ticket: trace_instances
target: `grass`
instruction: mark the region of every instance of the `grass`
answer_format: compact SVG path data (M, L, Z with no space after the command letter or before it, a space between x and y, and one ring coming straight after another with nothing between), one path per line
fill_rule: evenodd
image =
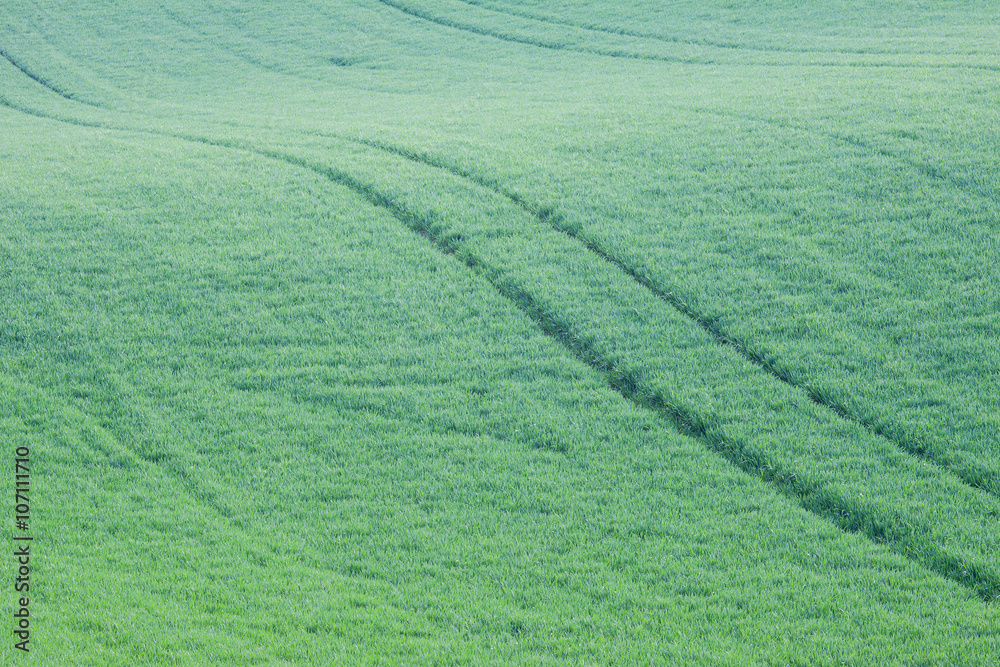
M0 32L0 369L0 430L6 443L32 449L32 654L11 659L36 664L714 664L989 665L1000 657L996 612L999 497L997 259L996 31L987 6L847 2L803 11L791 3L629 4L403 0L324 3L290 0L278 3L40 3L7 8ZM13 601L14 562L9 559L3 584Z

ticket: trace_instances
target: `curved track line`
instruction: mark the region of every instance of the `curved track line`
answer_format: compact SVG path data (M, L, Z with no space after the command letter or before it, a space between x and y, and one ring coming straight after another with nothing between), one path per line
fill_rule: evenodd
M929 165L923 162L894 153L890 150L864 140L855 136L830 133L821 133L830 138L898 161L909 166L928 178L933 180L947 182L959 191L969 195L981 197L1000 204L1000 191L995 186L991 191L983 184L973 182L959 177L940 167Z
M830 410L840 417L889 442L902 452L933 464L955 475L969 487L1000 497L1000 481L989 473L972 474L954 467L934 453L934 447L893 434L893 424L885 425L856 414L845 405L833 399L830 393L794 380L790 372L757 352L745 341L716 326L713 320L696 311L672 292L658 286L649 277L604 246L589 238L573 225L566 224L564 217L552 208L530 202L517 193L496 182L437 158L379 141L331 135L324 135L369 146L433 168L443 170L493 192L509 200L539 220L578 242L602 260L613 265L658 298L698 325L721 345L730 346L745 359L788 386L803 392L809 400ZM24 113L85 127L119 129L101 124L47 116L0 98L0 104ZM873 150L857 141L851 141L838 136L774 121L751 119L820 136ZM134 128L133 131L196 141L200 139ZM880 154L897 159L906 164L914 163L879 149ZM736 115L710 112L725 117L747 118Z
M299 158L278 152L237 147L244 150L306 168L352 190L373 205L388 210L398 221L425 238L442 253L455 256L471 270L494 286L497 291L526 315L547 335L553 338L580 360L602 375L611 387L624 398L668 421L681 433L694 438L744 472L764 481L808 511L833 523L843 530L863 535L877 543L888 542L900 554L951 579L971 588L985 601L1000 595L1000 581L973 565L965 564L936 545L920 544L910 538L912 528L904 521L878 519L874 510L851 516L843 508L852 505L847 499L825 489L821 483L803 481L793 472L786 470L743 442L712 433L712 426L697 414L681 408L668 396L644 382L632 372L600 354L583 336L574 335L573 328L555 313L545 309L527 292L508 279L503 270L482 263L461 241L457 242L445 231L436 231L429 222L394 199L342 171L319 167ZM519 203L522 208L531 205Z
M527 11L508 8L501 8L476 0L455 0L455 1L499 14L503 14L550 24L570 27L615 36L626 36L672 44L705 46L714 48L765 53L818 54L829 55L892 56L912 57L926 54L900 53L882 50L832 50L779 47L758 47L725 42L716 42L700 39L686 39L630 30L623 28L613 29L594 24L578 23L563 19L535 14ZM839 66L872 67L948 67L1000 71L1000 66L957 64L932 65L924 64L878 64L844 63Z
M80 446L98 453L111 463L117 459L126 461L128 465L157 467L166 471L168 477L172 477L194 502L209 509L222 519L232 524L232 512L219 503L211 489L203 489L188 471L189 465L170 463L179 459L175 454L167 451L150 453L128 443L136 438L131 437L127 429L104 423L102 416L86 409L86 401L81 405L69 401L64 397L52 395L31 381L18 383L40 396L45 403L54 405L65 421L71 419L81 424L73 430L82 430L85 426L106 436L108 443L97 440L81 442ZM125 398L131 398L134 393L130 384L123 388L125 381L120 378L109 378L106 370L100 369L97 373L97 382L104 386L113 385L114 391L108 392L115 398L108 407L116 417L126 412L130 417L146 406L133 407ZM101 368L94 364L89 351L81 351L81 364L93 368ZM7 389L0 384L0 390Z
M17 60L0 46L0 55L16 68L29 78L50 91L69 101L86 105L96 108L103 108L98 105L78 98L53 84L46 79L35 73Z
M913 169L933 180L946 182L960 192L973 196L1000 203L1000 190L995 187L991 190L985 185L955 176L946 170L900 154L854 135L847 135L818 129L787 120L773 119L695 106L692 111L705 114L768 125L787 130L792 130L823 138L846 145L860 148L896 161Z
M373 205L388 210L398 221L425 238L442 253L455 256L471 270L494 286L497 291L526 315L545 333L601 375L616 392L639 407L653 412L673 425L680 433L694 438L744 472L764 481L808 511L835 524L844 531L860 534L877 543L889 543L895 551L919 564L974 590L985 602L1000 596L1000 580L981 570L976 565L962 562L935 545L920 544L912 540L913 528L907 521L897 518L883 519L871 510L853 515L844 509L852 504L848 499L826 489L822 483L806 481L750 448L746 443L717 434L701 416L677 406L673 399L640 379L637 375L596 351L584 336L575 335L571 326L554 313L545 309L531 295L509 280L503 270L484 264L462 243L444 231L436 231L428 221L396 200L340 170L320 167L295 156L278 152L207 142L211 144L247 151L308 169L352 190ZM545 218L521 198L508 197L531 214ZM609 259L627 273L627 269ZM430 166L431 162L416 160Z
M693 40L639 32L626 29L612 29L593 24L578 23L549 16L545 16L525 11L519 11L509 8L502 8L484 3L471 0L455 0L462 3L499 14L519 17L543 23L568 27L615 36L626 36L672 44L705 46L723 49L742 50L768 53L772 52L785 53L831 53L826 51L780 48L767 48L746 46L721 42L713 42L706 40Z
M143 130L134 130L112 126L92 121L85 121L77 119L60 117L55 115L49 115L11 101L0 94L0 105L18 112L44 120L59 122L71 125L82 127L130 132L151 133L155 134L154 132Z
M565 44L509 35L477 27L464 23L455 22L413 9L393 0L376 0L379 2L410 16L424 20L440 26L478 35L489 37L508 42L532 46L559 51L568 51L601 56L674 63L697 64L703 64L696 60L684 58L625 52L620 50L606 50L588 49Z
M1000 578L974 563L963 562L935 544L920 542L913 537L921 535L920 527L900 517L885 517L869 508L864 512L848 512L844 508L857 504L817 482L803 479L747 446L744 442L723 437L698 415L677 406L675 401L614 361L601 355L584 337L574 335L572 327L556 314L547 310L528 293L512 282L501 269L484 264L459 240L434 226L427 218L412 211L396 199L342 170L315 164L306 159L281 151L257 148L231 141L181 135L147 129L130 131L253 154L310 171L350 190L373 206L385 210L408 229L428 240L437 251L454 257L494 287L498 293L533 321L540 330L605 378L609 386L627 400L673 425L679 432L694 439L744 472L759 479L809 512L832 523L843 531L860 535L877 544L884 544L916 565L931 570L971 590L985 602L1000 597ZM60 121L35 112L29 115Z
M697 65L709 65L718 64L714 60L639 53L622 49L604 49L580 47L556 41L547 41L511 35L440 17L411 7L394 0L376 0L380 3L406 14L440 26L504 41L554 50L574 52L600 56L648 61ZM842 63L764 63L771 67L842 67L865 68L938 69L963 69L1000 71L1000 66L947 63L938 64L908 63ZM741 50L761 53L784 52L776 50L756 50L744 47L687 40L659 38L589 27L566 22L553 21L495 10L491 8L483 8L498 14L526 18L544 24L563 25L585 31L637 37L668 43L732 50ZM817 51L783 51L788 53L823 54L832 52Z
M179 16L176 12L164 6L160 9L171 20L184 27L192 33L205 40L216 45L220 50L230 54L237 59L250 65L270 73L286 76L291 74L246 55L241 51L204 31Z
M359 142L434 168L441 169L491 191L514 203L537 219L578 242L600 259L615 266L624 274L703 329L719 344L731 347L745 359L781 382L802 392L812 402L835 413L838 417L861 427L873 435L884 439L903 452L934 465L955 475L970 487L1000 497L1000 482L985 473L977 476L956 469L950 464L932 453L933 448L923 443L913 442L896 436L885 426L855 414L845 405L834 400L821 388L810 387L793 379L791 373L753 350L750 345L715 325L713 320L696 311L670 291L660 287L645 274L599 243L586 237L576 226L566 223L564 217L552 208L530 202L520 195L496 182L435 157L378 141L362 139L354 139Z

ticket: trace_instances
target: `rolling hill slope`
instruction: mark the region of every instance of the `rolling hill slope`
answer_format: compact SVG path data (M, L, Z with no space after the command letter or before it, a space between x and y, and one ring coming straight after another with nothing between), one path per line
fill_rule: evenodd
M15 558L4 565L8 609L30 608L30 656L8 645L4 655L27 664L767 664L992 665L1000 659L1000 393L998 26L987 4L845 2L804 10L795 3L628 3L426 0L231 2L198 0L181 3L36 2L0 5L0 427L11 457L30 451L30 522L18 525L10 505L8 546L31 535L30 603L18 601ZM13 471L2 488L15 499Z

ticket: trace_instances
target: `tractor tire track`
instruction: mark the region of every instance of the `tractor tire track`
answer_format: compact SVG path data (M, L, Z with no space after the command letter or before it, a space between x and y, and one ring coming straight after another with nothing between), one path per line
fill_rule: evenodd
M862 55L867 53L882 54L878 52L827 51L816 49L801 49L774 47L757 47L724 42L696 39L690 39L639 32L623 28L608 28L595 24L579 23L549 16L545 16L526 11L519 11L509 8L502 8L473 0L455 0L458 2L496 13L517 17L554 25L568 27L615 36L625 36L662 42L668 44L705 46L714 48L765 53L796 53L842 54L855 53Z
M88 101L79 98L52 83L48 80L30 69L1 47L0 48L0 57L2 57L31 80L59 96L67 100L97 108L103 108L98 105Z
M578 226L570 223L552 207L532 203L516 192L495 181L424 153L368 139L354 139L356 141L430 167L443 170L507 199L544 224L548 225L579 243L601 260L616 267L628 277L703 329L720 345L730 347L746 360L788 386L800 391L812 402L831 411L840 418L863 428L873 435L886 440L902 452L933 464L955 475L970 487L1000 497L1000 482L993 473L958 469L944 455L934 453L935 447L897 435L898 425L882 424L857 414L844 404L832 398L832 392L795 380L789 370L768 359L746 342L717 326L712 319L697 311L670 290L663 288L647 275L601 244L587 237Z
M515 43L553 50L574 52L600 56L635 60L698 65L715 65L720 64L715 58L686 57L660 55L619 48L591 48L560 42L509 34L442 17L410 6L396 0L376 0L382 4L413 17L447 28ZM546 19L488 8L462 0L456 1L498 14L523 18L543 24L560 25L591 33L647 39L666 44L697 46L724 50L763 53L785 53L851 55L867 55L863 53L842 52L753 49L741 46L695 40L670 39L614 30L595 28L572 23ZM762 63L768 66L779 67L846 67L869 68L937 69L963 69L1000 71L1000 66L951 63L933 64L905 62L840 62L823 63Z
M220 39L213 36L183 18L175 11L164 6L160 8L168 19L182 26L192 33L215 45L220 50L249 65L270 73L288 76L290 73L268 64L258 59L248 56L237 48L225 43Z
M672 425L682 434L695 439L742 471L763 481L808 511L834 524L843 531L861 535L876 543L889 545L892 549L916 563L973 590L985 602L1000 596L1000 575L981 565L961 560L939 547L913 537L924 532L908 518L883 516L873 507L858 508L858 503L826 488L821 481L807 479L773 461L741 440L725 436L712 424L696 413L679 406L679 401L645 382L637 374L599 352L588 339L518 285L500 268L484 263L462 239L407 208L403 203L344 171L319 165L287 153L199 139L202 143L251 152L309 170L353 191L374 206L385 210L412 231L428 240L439 252L453 257L486 281L530 319L546 334L603 377L611 388L638 407L652 412ZM523 208L531 212L530 204L517 202Z
M767 125L785 130L792 130L863 150L896 161L913 169L932 181L947 183L958 191L971 196L980 198L996 203L1000 203L1000 191L995 184L989 185L956 176L947 170L901 154L871 141L866 140L856 135L850 135L818 129L788 120L773 119L701 107L691 109L697 113Z
M700 64L700 61L694 59L627 52L622 50L601 50L584 48L556 41L547 41L502 33L447 19L415 9L394 0L377 0L378 2L408 15L443 27L513 43L560 51L568 51L600 56L673 63Z
M659 286L647 275L599 243L589 238L576 226L569 223L553 207L534 204L498 182L426 154L378 141L336 136L342 140L353 141L436 169L443 170L493 192L512 202L544 224L549 225L582 245L603 261L613 265L640 285L706 331L721 345L731 347L745 359L785 384L802 392L812 402L828 409L840 417L891 443L898 449L921 460L927 461L954 474L971 487L1000 497L1000 482L994 474L984 471L960 469L950 463L945 453L936 453L936 447L899 435L899 425L881 423L857 414L822 387L811 386L795 380L791 372L753 349L751 345L717 326L712 319L694 310L682 299L669 290ZM877 151L859 141L852 141L839 136L787 123L757 119L750 119L788 129L794 129L851 145ZM120 129L101 124L44 115L0 97L0 104L24 113L86 127ZM912 162L881 149L879 153L907 164ZM138 129L134 131L187 139L192 138ZM738 115L713 112L717 115L748 120Z
M625 36L662 42L669 44L706 46L715 48L764 52L793 53L830 53L825 51L801 49L753 47L729 43L686 39L633 31L624 28L612 29L593 24L578 23L549 16L545 16L526 11L520 11L509 8L502 8L482 2L478 2L474 0L455 0L461 3L499 14L508 15L554 25L568 27L615 36Z
M399 200L343 170L320 164L284 151L257 147L238 141L177 134L147 129L141 133L257 155L309 171L350 190L373 206L386 211L401 224L426 240L440 253L453 257L494 287L498 293L528 317L544 333L605 379L609 387L641 409L649 411L742 471L759 479L809 512L847 532L860 535L877 544L883 544L920 566L958 583L987 602L1000 597L1000 575L992 565L960 559L935 543L919 539L929 530L908 518L892 515L843 496L819 480L812 480L784 467L742 440L724 435L717 426L691 410L681 407L678 400L644 381L640 376L604 354L556 313L547 308L518 284L501 268L484 263L462 238L428 217L414 212ZM33 116L60 121L34 111ZM75 123L83 126L104 127L96 124ZM530 212L530 203L519 204Z
M506 299L519 309L546 334L603 377L611 388L638 407L651 411L674 426L680 433L693 438L744 472L762 480L811 513L833 523L844 531L862 535L876 543L886 543L903 556L973 590L984 600L991 600L1000 595L1000 576L977 564L965 562L937 546L912 537L924 531L914 529L912 521L899 517L880 517L875 508L858 508L858 503L825 488L823 482L806 479L783 467L742 441L724 436L700 415L680 407L677 400L641 380L638 375L602 354L567 322L538 302L530 293L519 286L500 268L486 264L458 237L438 227L400 202L344 171L317 165L296 156L278 151L255 149L223 142L206 142L210 144L247 151L307 169L350 189L376 207L384 209L412 231L426 239L441 253L454 257L472 271L487 281Z
M703 46L712 48L761 53L814 54L837 56L855 55L860 56L884 56L913 57L926 54L900 53L875 49L863 50L833 49L835 50L779 47L759 47L727 42L722 42L700 39L687 39L640 32L623 28L608 28L596 24L578 23L572 21L509 8L502 8L477 0L454 0L458 2L492 12L559 26L564 26L614 36L625 36L670 44ZM841 63L836 66L875 67L947 67L967 69L982 69L992 71L1000 71L1000 66L984 65L956 64L932 65L916 63Z
M905 157L888 149L853 135L843 135L832 133L823 134L832 139L870 152L885 157L896 160L912 168L931 180L949 184L957 190L973 197L980 197L1000 204L1000 191L995 184L991 187L985 184L959 177L945 169L918 160Z
M94 452L105 459L111 468L152 467L161 469L174 479L193 501L233 525L233 512L218 501L218 494L208 485L199 481L191 471L203 469L197 461L185 460L175 452L158 447L156 442L150 443L150 430L141 427L147 420L148 407L135 400L135 391L127 381L108 372L95 362L90 351L75 349L77 359L74 363L80 368L95 369L89 380L94 391L104 394L106 411L103 415L92 410L85 399L53 395L30 381L23 381L21 389L40 397L47 409L46 415L57 415L63 424L75 422L74 430L91 435L81 439L78 446L84 451ZM73 440L60 442L60 446L70 446ZM0 381L0 391L10 389Z
M111 124L60 116L54 114L50 115L12 101L0 94L0 106L43 120L63 123L80 127L126 132L132 132L148 134L159 134L156 132L141 129L120 127ZM104 111L108 110L101 107L96 107Z

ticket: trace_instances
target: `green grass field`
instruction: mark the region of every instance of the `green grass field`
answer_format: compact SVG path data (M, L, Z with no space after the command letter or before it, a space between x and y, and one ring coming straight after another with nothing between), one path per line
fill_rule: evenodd
M992 3L859 0L807 3L479 0L69 1L0 3L0 431L5 451L2 665L998 665L1000 656L1000 21ZM31 536L27 576L15 555Z

